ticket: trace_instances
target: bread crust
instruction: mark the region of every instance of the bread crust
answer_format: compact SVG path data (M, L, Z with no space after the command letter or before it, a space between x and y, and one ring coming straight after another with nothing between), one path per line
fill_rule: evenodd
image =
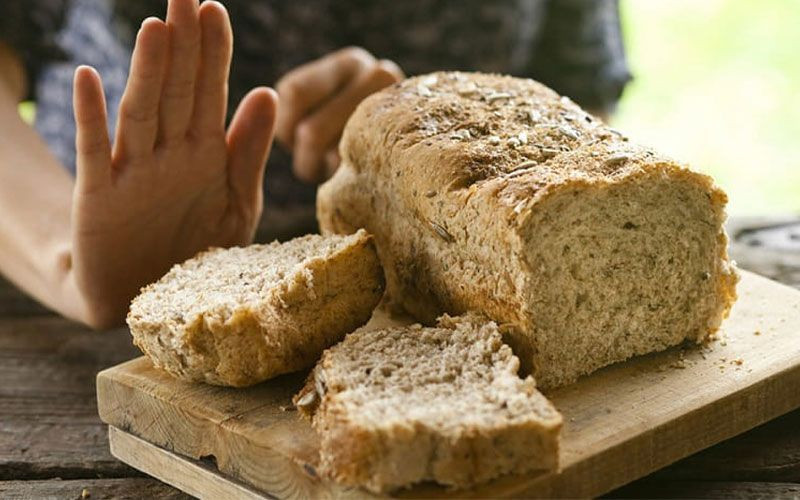
M363 101L348 122L340 145L341 165L335 176L319 189L317 211L321 229L325 234L349 232L362 226L374 233L386 274L388 295L401 307L429 325L442 312L457 314L473 310L513 327L512 344L526 368L534 371L541 386L552 387L567 383L610 362L673 345L685 339L701 341L718 328L735 299L736 273L727 256L727 239L723 227L727 197L710 179L648 148L636 144L538 82L504 76L469 73L435 73L406 80ZM706 238L716 241L707 269L711 286L704 288L715 304L707 306L705 327L658 339L562 371L560 360L544 359L540 342L541 312L533 303L539 262L531 256L541 218L557 200L574 195L579 198L603 195L613 189L666 183L685 193L708 199L703 214Z
M271 288L255 303L241 304L228 314L209 309L183 321L148 313L149 292L159 286L158 282L147 286L133 302L127 320L135 344L159 367L182 379L226 386L241 387L252 385L281 374L305 369L312 366L324 349L342 339L344 335L367 322L383 293L384 279L372 237L363 231L358 231L347 245L331 255L310 256ZM204 259L208 252L203 252L191 260Z

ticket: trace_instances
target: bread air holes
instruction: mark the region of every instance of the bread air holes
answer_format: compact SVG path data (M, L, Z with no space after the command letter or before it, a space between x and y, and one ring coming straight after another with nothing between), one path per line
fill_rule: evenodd
M634 230L638 229L639 226L630 221L628 221L623 224L622 229L627 230Z
M402 365L382 365L379 369L380 373L382 376L387 378L391 376L396 370L402 367Z

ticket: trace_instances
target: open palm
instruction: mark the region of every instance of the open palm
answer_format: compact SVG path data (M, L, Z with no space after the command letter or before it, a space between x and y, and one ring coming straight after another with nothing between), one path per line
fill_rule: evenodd
M76 71L74 101L77 130L77 176L73 207L73 267L76 284L85 300L86 316L94 326L108 326L122 319L130 300L141 286L156 279L171 266L210 246L242 245L251 241L263 206L261 184L274 129L276 97L272 89L255 88L242 100L226 133L227 82L232 50L231 26L225 8L213 1L199 6L196 0L170 0L166 22L151 17L143 23L136 40L127 86L121 102L113 150L107 136L105 102L99 76L91 67L81 67Z

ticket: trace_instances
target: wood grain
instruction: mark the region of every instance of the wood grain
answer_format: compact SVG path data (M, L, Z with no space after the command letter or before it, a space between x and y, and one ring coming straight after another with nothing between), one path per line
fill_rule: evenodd
M800 292L746 272L739 287L740 297L718 341L707 346L678 348L609 367L549 395L565 417L560 474L502 478L475 490L458 492L459 496L592 496L601 494L800 406ZM221 472L279 497L338 496L361 495L360 491L344 490L316 477L317 441L309 426L292 412L282 410L302 382L302 375L283 377L244 391L183 383L153 368L147 360L138 358L98 374L99 409L102 420L167 449L195 458L214 456ZM420 486L401 496L447 496L447 492L432 486Z
M714 447L696 454L656 473L653 478L660 481L682 480L707 481L720 481L791 482L800 483L800 431L800 411L795 411L759 427L735 439L729 440Z
M98 418L94 383L97 371L137 355L126 330L94 332L67 320L53 316L7 319L0 322L0 401L0 479L45 478L115 477L140 474L112 457L108 449L106 428Z
M203 462L185 458L151 444L137 437L109 426L109 440L112 452L116 456L135 467L196 497L205 498L235 498L245 500L260 500L266 498L259 492L233 479L224 477L217 473L216 468L212 461Z
M88 500L118 499L123 500L138 500L148 498L156 498L164 500L191 500L188 495L154 479L146 478L122 478L118 479L39 480L19 481L0 481L0 498L7 500L52 499L81 499L85 489Z
M782 498L793 499L800 498L800 484L792 483L751 482L739 481L724 482L708 481L670 481L660 482L648 481L629 486L614 492L611 498L682 498L705 499L767 498Z

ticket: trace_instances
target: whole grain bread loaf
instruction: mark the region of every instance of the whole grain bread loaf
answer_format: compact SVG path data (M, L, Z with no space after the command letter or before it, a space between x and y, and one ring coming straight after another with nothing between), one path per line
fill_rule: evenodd
M517 375L519 361L502 341L496 323L481 321L476 317L454 318L443 316L436 328L424 328L419 325L357 331L347 336L344 341L327 350L294 400L301 413L310 418L321 439L321 473L343 484L364 487L375 492L385 492L426 480L461 488L484 482L502 474L554 469L558 462L558 436L562 421L561 416L537 389L531 376L523 379Z
M608 364L691 340L700 342L719 327L734 301L737 276L727 256L727 239L724 230L726 195L709 178L628 139L546 87L531 80L486 74L436 73L407 80L363 100L348 122L340 146L341 168L318 192L318 217L323 233L347 233L362 226L373 233L386 274L388 293L396 302L423 322L431 322L444 311L454 315L473 310L513 327L508 340L526 368L533 370L540 387L555 387Z
M325 349L368 321L383 292L384 278L371 236L361 230L349 236L330 236L310 235L286 242L227 249L212 249L174 267L156 283L146 286L132 303L127 319L135 344L159 367L182 379L232 386L247 386L281 374L311 367Z

